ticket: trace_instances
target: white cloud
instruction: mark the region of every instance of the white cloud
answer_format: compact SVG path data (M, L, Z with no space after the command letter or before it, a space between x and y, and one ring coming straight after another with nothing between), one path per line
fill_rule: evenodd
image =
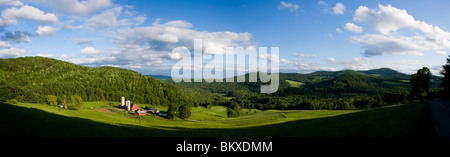
M329 4L321 0L318 2L318 5L327 5L325 6L329 5Z
M302 53L298 54L299 53L293 53L292 55L296 57L307 58L313 58L318 57L314 54L308 55L306 55Z
M1 40L5 41L9 41L18 43L23 42L29 42L32 40L28 37L30 36L33 36L33 34L29 32L23 31L17 31L13 32L8 32L4 33L4 35L0 37Z
M102 53L102 51L100 51L92 47L86 47L80 51L81 54L90 55L97 55Z
M285 2L283 1L282 1L278 4L277 8L280 10L282 10L286 9L290 11L289 12L297 13L296 14L297 16L299 11L303 12L303 11L299 5Z
M0 0L0 6L21 6L24 4L20 1L16 0Z
M339 2L335 5L336 6L331 9L333 9L333 13L337 15L343 15L345 13L345 9L346 9L344 5L340 2Z
M118 18L121 13L122 7L117 7L110 9L106 10L99 14L94 16L88 20L87 21L87 28L91 30L104 29L104 28L122 26L131 24L129 23L131 22L127 19L118 20Z
M340 33L344 33L343 32L340 28L336 28L336 32Z
M136 27L137 25L141 25L143 23L148 19L146 18L148 17L144 16L140 15L142 16L138 16L134 18L135 23Z
M292 62L288 60L283 58L284 59L280 59L280 62L286 64L291 64Z
M176 47L181 46L185 46L192 50L194 45L193 43L194 39L202 39L203 48L207 51L204 53L217 54L225 54L225 48L228 47L244 46L250 44L251 34L246 32L245 33L225 32L217 32L197 31L189 27L194 26L189 22L180 20L172 21L162 24L161 25L158 20L151 25L153 26L131 28L119 31L115 43L118 45L133 45L150 46L150 49L160 51L164 51L169 52Z
M182 59L182 55L179 53L171 53L169 54L171 59L175 60L179 60Z
M0 52L0 58L13 58L23 56L25 54L25 50L17 48L10 48L8 49L1 49Z
M16 20L20 19L33 20L39 23L40 24L53 24L57 22L58 20L55 14L50 13L46 13L43 11L37 8L30 6L26 5L19 8L14 7L3 10L2 13L0 21L0 26L3 26L11 24L16 24L19 22Z
M1 41L0 42L0 48L11 48L12 45L7 42Z
M336 60L332 57L328 58L327 57L327 61L331 62L335 62Z
M340 2L336 3L336 5L334 7L331 5L323 1L319 1L318 4L319 6L323 7L323 13L331 14L336 15L344 15L345 13L345 9L346 9L345 5L344 5Z
M346 23L344 26L344 28L352 32L358 33L362 33L363 32L363 28L360 26L358 26L353 23Z
M365 56L374 56L386 54L422 55L424 55L422 51L433 50L441 50L450 48L450 33L444 31L438 27L430 25L423 21L415 20L413 16L409 15L406 10L398 9L389 5L388 6L378 5L378 9L370 9L364 6L360 6L355 12L353 17L354 21L371 26L379 33L373 34L365 34L361 36L353 36L352 40L361 44L364 51ZM410 33L399 32L401 29L412 32Z
M35 55L38 56L50 58L52 58L56 57L52 54L43 54L39 53Z
M426 50L427 46L420 42L424 39L418 39L419 37L393 36L388 36L380 34L366 34L362 36L352 36L352 40L362 44L362 48L364 49L364 55L369 57L372 56L377 56L382 55L385 53L395 54L412 55L424 55L420 51Z
M401 28L405 28L409 27L412 28L417 26L420 21L416 21L412 16L408 14L406 10L403 10L395 8L390 5L386 6L379 4L378 6L378 10L374 9L370 9L365 6L360 6L356 11L353 18L356 22L364 23L373 26L375 30L385 35L389 35L391 31L395 31Z
M39 5L46 7L49 7L59 12L65 13L70 15L81 16L87 16L92 15L96 13L100 10L104 9L113 5L113 3L109 0L22 0L25 2L31 3Z
M382 62L381 60L380 64L384 65L393 69L401 72L407 74L412 74L416 73L418 69L424 67L428 67L433 75L439 75L441 68L442 70L442 65L445 64L445 61L441 63L433 63L431 64L422 62L418 60L410 59L400 59L400 60L393 62L395 63L389 62ZM392 65L395 65L395 67L392 67Z
M64 58L64 60L74 63L90 66L102 66L104 65L135 69L139 68L139 72L146 74L150 74L155 72L162 73L160 72L168 69L170 73L171 65L182 57L180 53L172 53L172 50L177 47L187 47L192 53L194 44L194 39L203 39L203 52L211 54L225 54L225 48L240 46L244 47L252 45L250 33L238 33L226 31L224 32L218 32L198 31L192 28L194 26L190 22L181 20L171 21L164 23L160 23L162 19L159 19L149 26L122 29L118 31L114 43L117 48L101 51L104 53L97 55L91 55L81 56L74 58ZM86 48L79 52L85 54L92 54L98 51L94 48ZM208 49L212 51L205 51Z
M55 31L53 27L49 26L39 26L39 27L36 32L38 36L53 36L55 33Z
M363 57L355 57L355 58L347 60L337 61L334 62L334 64L338 64L344 67L343 68L343 69L360 70L367 70L372 69L369 66L369 65L373 60L371 58Z

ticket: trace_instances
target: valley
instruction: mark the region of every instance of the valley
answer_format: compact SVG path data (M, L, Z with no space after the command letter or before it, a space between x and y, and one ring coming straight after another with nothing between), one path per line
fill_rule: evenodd
M411 99L409 94L411 76L386 68L363 71L348 70L332 72L316 72L308 74L288 73L280 73L280 88L276 93L268 94L259 93L260 82L208 83L204 82L184 83L175 83L166 77L160 76L164 81L140 74L134 71L110 67L86 67L44 57L25 57L12 59L0 59L2 65L0 72L4 77L0 78L1 108L2 122L10 129L2 129L3 135L14 136L151 136L164 137L168 136L201 137L277 137L292 136L297 137L364 136L429 136L424 129L427 123L422 121L427 115L427 101L420 99ZM119 107L121 96L127 97L134 104L139 104L138 108L132 110ZM431 92L437 93L437 83L441 77L432 76L430 82ZM150 113L150 108L164 112L164 116ZM144 114L135 114L139 111L145 110Z
M424 132L420 126L426 124L420 120L426 116L424 110L426 103L418 103L407 105L399 105L363 111L325 111L321 110L307 111L302 110L282 111L277 110L261 111L237 118L230 119L221 117L225 115L221 107L215 107L210 109L202 108L192 109L192 119L187 121L179 119L170 120L153 116L147 116L140 119L126 113L114 113L100 112L89 108L108 108L101 102L86 102L86 108L77 111L57 109L44 104L34 104L20 103L15 105L5 104L0 104L0 122L6 127L0 131L4 135L14 137L43 136L47 137L68 136L105 136L124 137L133 136L164 137L168 136L173 137L343 137L347 136L360 137L422 136Z

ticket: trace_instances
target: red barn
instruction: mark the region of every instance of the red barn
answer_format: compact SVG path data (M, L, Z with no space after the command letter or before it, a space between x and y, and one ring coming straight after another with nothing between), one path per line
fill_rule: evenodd
M139 106L137 104L133 104L131 108L131 111L135 111L139 109Z
M146 111L144 110L136 110L135 113L135 115L146 115Z

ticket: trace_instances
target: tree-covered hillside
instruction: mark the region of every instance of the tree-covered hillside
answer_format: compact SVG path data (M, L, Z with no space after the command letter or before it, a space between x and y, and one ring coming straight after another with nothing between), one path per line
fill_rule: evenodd
M184 95L173 85L143 75L137 72L120 68L108 67L86 67L54 59L39 57L21 57L23 58L5 59L0 59L0 87L1 101L12 99L16 99L22 102L31 102L46 103L46 95L54 95L58 97L58 102L62 102L63 96L78 95L85 101L99 101L103 100L116 101L120 101L122 95L133 102L160 105L181 104L186 102Z
M323 94L341 96L348 96L348 94L358 95L359 94L382 94L388 92L400 90L410 90L410 85L409 80L411 79L411 75L404 74L388 68L381 68L365 71L360 71L346 70L331 72L333 71L319 71L308 74L290 73L285 74L281 73L280 77L285 79L304 83L305 90L319 94ZM438 88L441 77L435 76L431 76L430 83L430 88Z

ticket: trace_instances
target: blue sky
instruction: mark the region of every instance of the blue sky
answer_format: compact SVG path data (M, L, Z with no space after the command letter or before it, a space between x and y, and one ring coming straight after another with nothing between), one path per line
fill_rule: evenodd
M185 46L192 49L194 38L202 38L205 46L220 49L228 46L257 47L279 47L280 51L278 58L281 72L292 72L307 73L320 70L341 70L345 69L360 70L388 67L409 74L424 66L429 67L436 76L450 53L450 25L448 21L450 11L446 7L450 6L450 1L442 0L397 0L393 1L381 0L362 1L348 0L335 1L329 0L227 0L213 1L177 0L151 1L99 0L61 0L57 1L47 0L0 0L0 36L0 58L12 58L26 56L44 56L63 60L77 64L89 66L113 66L135 70L144 74L154 74L169 75L172 65L181 58L172 52L172 48ZM221 54L219 49L215 54Z

